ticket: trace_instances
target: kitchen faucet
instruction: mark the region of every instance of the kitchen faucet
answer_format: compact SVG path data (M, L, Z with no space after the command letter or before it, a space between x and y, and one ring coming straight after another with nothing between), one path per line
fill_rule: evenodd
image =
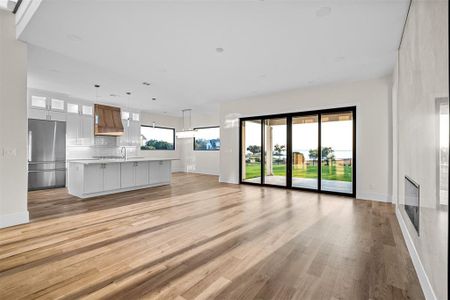
M125 147L121 147L121 153L122 159L127 160L127 148Z

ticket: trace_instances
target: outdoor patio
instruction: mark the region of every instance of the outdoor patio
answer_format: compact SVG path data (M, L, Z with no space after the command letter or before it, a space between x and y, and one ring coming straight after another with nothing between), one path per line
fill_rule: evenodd
M331 180L321 180L321 187L323 191L331 191L352 194L352 182L345 181ZM292 186L297 187L311 189L317 189L317 179L307 178L292 178ZM279 185L284 186L286 183L286 176L265 176L265 184ZM261 183L261 177L255 177L255 178L244 180L246 182Z

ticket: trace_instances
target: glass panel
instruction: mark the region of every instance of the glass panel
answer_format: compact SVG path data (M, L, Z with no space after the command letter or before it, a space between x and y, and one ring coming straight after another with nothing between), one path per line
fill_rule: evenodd
M41 108L46 108L46 97L34 96L32 96L31 99L31 105L32 107Z
M253 120L249 121L242 121L242 147L241 151L242 155L242 180L246 182L261 183L261 120Z
M64 109L64 102L63 100L55 99L51 99L51 109L54 110L59 110L63 111Z
M171 128L161 128L157 127L141 126L141 150L175 150L175 145L174 134L175 130Z
M439 199L439 204L447 206L448 204L448 175L449 153L449 107L448 98L439 102L439 193L438 191Z
M318 188L318 115L312 115L310 116L292 117L292 186L295 187L314 189Z
M322 163L321 176L321 189L324 191L330 191L351 194L353 190L352 175L353 163L352 159L353 155L353 117L352 112L340 112L342 113L323 114L321 117L321 159Z
M132 120L135 121L139 121L139 113L132 113Z
M78 104L68 103L67 104L67 112L70 113L76 113L76 115L79 111L79 107Z
M129 119L129 112L123 111L122 112L122 119L127 120Z
M82 114L85 115L93 115L93 108L92 106L84 105L82 107Z
M195 133L194 146L194 150L198 151L213 150L220 150L220 128L218 127L214 127L212 128L198 128L196 134Z
M287 136L287 122L286 118L280 118L278 119L271 119L265 120L264 132L265 136L264 140L265 144L265 172L264 183L267 184L286 186L286 158Z

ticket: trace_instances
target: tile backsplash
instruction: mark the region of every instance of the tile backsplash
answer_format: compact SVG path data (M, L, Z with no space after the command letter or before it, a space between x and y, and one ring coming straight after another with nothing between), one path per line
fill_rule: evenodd
M94 136L94 144L91 146L67 146L66 151L66 160L81 159L87 159L92 158L95 156L119 156L122 146L119 145L119 138L115 137L99 136ZM138 147L134 146L126 146L128 156L138 156Z

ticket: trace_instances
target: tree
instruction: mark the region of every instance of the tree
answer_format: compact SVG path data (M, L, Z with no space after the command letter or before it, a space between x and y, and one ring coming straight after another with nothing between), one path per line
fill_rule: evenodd
M329 165L329 162L335 160L334 150L330 147L323 147L321 152L321 156L322 160L323 161L327 164L325 165Z
M152 139L145 143L145 145L141 146L141 150L173 150L173 144L165 141Z
M251 145L247 147L247 151L251 152L253 154L260 153L261 151L261 147L257 145Z
M317 161L318 157L318 153L317 149L310 149L309 152L308 157L309 155L310 160L311 158L313 162L313 166L315 165L315 161Z
M283 151L285 151L285 145L281 145L278 144L274 145L274 152L275 156L278 156L278 161L280 161L280 157Z

